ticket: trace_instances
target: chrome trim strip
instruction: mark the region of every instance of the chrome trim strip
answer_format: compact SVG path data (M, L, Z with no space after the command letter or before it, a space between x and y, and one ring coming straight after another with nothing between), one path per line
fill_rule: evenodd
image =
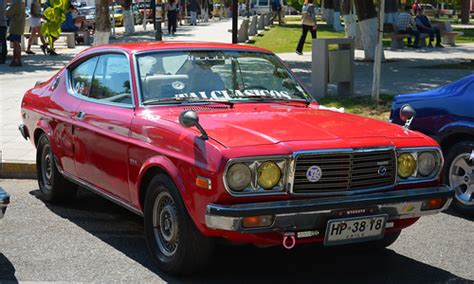
M393 151L395 164L394 166L396 171L398 167L397 163L396 148L392 146L381 146L383 147L359 148L343 148L331 149L311 150L297 151L292 154L291 158L290 167L290 171L288 175L288 186L290 194L296 196L343 196L380 191L387 189L392 188L396 185L397 177L397 173L395 173L394 183L386 186L367 189L351 190L328 192L300 193L295 193L293 190L295 173L296 171L296 162L298 157L302 155L336 154L343 154L364 153L382 151Z
M444 159L442 151L439 147L409 147L405 148L397 148L397 161L398 159L398 154L404 153L417 152L436 152L438 159L437 163L439 164L438 171L432 177L424 178L410 177L404 180L398 177L398 173L396 179L398 184L404 185L405 184L414 184L426 182L431 182L437 180L442 171L444 164Z
M132 212L140 216L143 216L143 213L138 209L120 199L119 198L109 194L99 189L93 185L87 182L75 177L72 175L63 171L63 170L58 167L59 172L66 178L76 184L98 195L99 195L112 202L127 209Z
M286 187L288 176L288 170L289 160L290 156L281 155L279 156L261 156L241 157L237 158L229 159L227 163L222 177L224 185L225 190L232 196L237 197L264 196L283 195L287 195L287 187ZM257 161L285 161L285 166L282 172L282 189L277 191L278 190L270 190L260 191L249 193L238 193L231 190L228 185L226 179L227 173L230 167L234 164L241 162L254 162ZM256 175L252 183L256 183Z
M67 93L72 96L78 99L85 101L106 105L125 108L134 109L135 107L135 97L136 95L134 91L130 65L127 65L129 72L130 88L132 99L132 103L131 105L120 103L109 102L87 97L77 94L73 89L71 85L70 71L70 67L74 67L88 60L93 57L110 54L122 54L126 56L128 62L130 63L130 55L126 51L119 49L109 48L111 49L102 49L96 52L87 53L79 59L74 61L73 64L69 65L64 71L65 80ZM61 74L57 75L61 77Z

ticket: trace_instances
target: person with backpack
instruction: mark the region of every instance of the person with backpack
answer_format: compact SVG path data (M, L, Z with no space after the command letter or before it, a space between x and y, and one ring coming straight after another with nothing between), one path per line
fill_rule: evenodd
M282 25L281 11L282 11L282 0L272 0L272 18L271 23L273 24L274 21L277 16L278 18L278 24L281 25Z
M313 2L315 0L306 0L302 8L302 34L299 41L295 52L299 55L303 55L303 49L306 38L308 31L311 32L312 38L315 39L317 38L317 31L316 12L316 8Z

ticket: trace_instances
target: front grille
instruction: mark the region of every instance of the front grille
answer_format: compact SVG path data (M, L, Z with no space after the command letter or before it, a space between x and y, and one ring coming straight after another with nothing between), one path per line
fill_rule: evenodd
M305 154L301 154L296 157L296 161L293 188L293 193L325 193L338 192L352 190L363 190L389 186L394 184L396 173L395 153L393 149L383 150L359 150L344 152L328 152ZM307 170L313 166L318 166L321 170L320 180L312 182L307 178Z

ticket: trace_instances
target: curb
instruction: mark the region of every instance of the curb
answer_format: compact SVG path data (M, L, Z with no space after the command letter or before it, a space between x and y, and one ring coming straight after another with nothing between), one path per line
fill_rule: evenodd
M0 178L23 179L37 179L36 170L36 165L34 162L18 161L0 161Z

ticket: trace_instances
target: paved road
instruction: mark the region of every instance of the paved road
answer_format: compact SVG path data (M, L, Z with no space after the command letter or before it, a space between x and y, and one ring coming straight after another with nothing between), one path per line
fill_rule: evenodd
M141 218L93 194L82 192L75 202L61 206L54 206L44 203L36 197L38 192L36 181L28 180L0 180L0 186L12 193L11 204L4 219L0 220L0 283L7 280L30 281L46 281L109 282L113 281L154 282L271 282L314 282L413 283L473 283L474 277L473 257L474 253L474 222L448 213L424 218L412 227L403 232L399 240L388 249L378 253L348 252L337 250L325 250L309 247L301 247L290 252L279 248L261 249L250 247L221 248L211 270L186 278L171 278L158 271L153 265L147 251Z

